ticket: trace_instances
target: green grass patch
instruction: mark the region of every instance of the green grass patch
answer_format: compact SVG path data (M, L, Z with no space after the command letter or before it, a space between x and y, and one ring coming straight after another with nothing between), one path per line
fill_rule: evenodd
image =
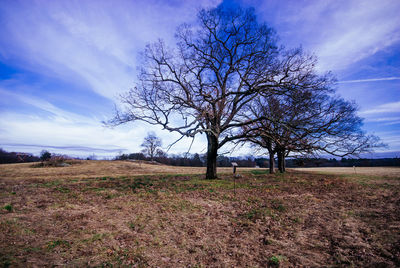
M281 262L286 260L287 258L285 256L279 255L273 255L273 256L269 258L269 264L275 266L279 266Z
M127 223L128 227L132 230L138 232L142 231L146 226L148 221L150 220L150 217L146 215L147 216L138 216Z
M11 266L14 258L12 256L0 254L0 267L2 267L7 268Z
M62 186L60 187L56 187L55 190L62 193L69 193L72 191L70 189Z
M287 208L286 208L281 200L272 200L271 203L272 208L275 210L276 210L280 212L285 212Z
M270 208L265 207L262 207L258 208L254 208L250 210L243 214L243 217L249 220L254 221L258 219L261 219L267 216L271 216L273 217L275 216L273 212Z
M82 191L86 192L86 191L101 192L107 190L106 188L100 187L87 187Z
M262 175L269 174L269 170L265 169L258 169L254 170L251 170L250 173L254 175Z
M70 243L68 241L64 240L54 240L56 241L51 241L47 243L47 249L52 250L57 247L63 247L68 248L70 247Z
M138 178L134 179L132 183L128 186L133 192L135 192L140 189L148 188L154 185L152 180L150 178L146 177L142 178Z
M47 187L52 187L57 186L63 183L59 180L51 180L53 181L49 181L38 185L38 186Z
M24 251L27 253L36 253L41 251L42 249L39 247L30 247L32 246L24 248Z
M8 211L8 212L12 212L13 210L13 208L11 204L8 204L6 205L2 208Z
M95 233L97 234L93 234L89 239L86 239L82 240L82 242L87 243L87 242L91 242L92 243L97 241L101 241L109 236L109 234L107 233Z

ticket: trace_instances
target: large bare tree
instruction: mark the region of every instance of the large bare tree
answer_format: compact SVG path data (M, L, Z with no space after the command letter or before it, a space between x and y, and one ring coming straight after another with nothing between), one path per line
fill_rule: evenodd
M218 149L227 143L245 137L246 133L241 132L241 128L252 124L261 118L249 117L248 104L260 95L283 94L295 87L323 86L325 80L314 75L312 62L305 60L303 63L296 53L288 53L277 46L275 32L265 24L258 22L253 9L230 8L222 5L215 9L199 11L197 23L193 25L184 24L178 28L176 34L177 44L176 48L170 48L161 40L147 46L143 54L137 85L122 97L123 107L117 110L115 117L109 123L115 125L136 121L143 121L153 125L160 125L165 129L179 133L183 136L192 137L198 134L205 134L207 138L207 168L206 179L216 179L216 170Z
M357 106L353 103L331 94L334 85L332 80L331 87L308 89L299 87L288 92L284 95L273 95L265 97L260 97L253 101L250 109L254 118L264 118L254 123L250 131L245 130L248 134L246 139L268 150L270 161L270 173L274 173L274 155L277 154L278 160L278 167L281 173L285 171L285 157L292 153L296 155L322 153L343 157L350 155L355 156L371 150L376 147L383 146L379 141L378 137L366 134L362 129L362 119L356 115Z

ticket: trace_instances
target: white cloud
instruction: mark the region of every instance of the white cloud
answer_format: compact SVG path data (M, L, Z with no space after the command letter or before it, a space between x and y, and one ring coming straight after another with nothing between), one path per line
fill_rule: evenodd
M20 93L16 93L8 91L0 86L0 96L16 107L20 107L22 104L28 107L28 111L8 111L0 113L1 120L0 123L0 146L5 149L14 150L21 150L37 154L43 149L47 149L60 153L66 153L75 156L87 156L92 151L99 155L111 157L117 153L110 152L139 152L141 144L148 131L154 131L163 140L163 149L166 150L168 145L180 138L180 135L163 130L158 126L150 126L140 122L137 122L123 126L112 128L105 127L99 118L75 113L60 108L48 101ZM191 139L184 138L170 149L169 153L183 153L189 150ZM198 136L193 143L191 152L204 153L205 143L204 137ZM37 110L45 112L39 114ZM106 120L110 118L103 118Z
M79 121L69 118L65 115L61 117L66 120L59 120L59 117L46 118L35 115L30 116L25 114L11 113L6 112L1 114L0 129L0 145L6 149L15 150L13 147L19 148L22 147L26 148L27 152L37 153L46 148L40 148L40 145L52 147L69 147L71 148L55 150L61 153L69 153L73 155L87 156L90 152L90 149L86 151L79 148L96 148L94 151L102 149L107 150L120 150L125 153L130 152L138 152L141 150L140 146L148 131L155 131L158 136L162 139L164 149L179 137L166 131L162 131L156 127L150 127L140 123L133 126L125 126L114 128L107 128L103 126L101 122L94 121L89 118L83 121ZM191 140L184 139L172 147L169 153L179 153L186 152L189 148ZM193 144L191 152L201 152L204 147L204 138L199 136ZM110 152L104 152L104 156L110 156Z
M338 82L339 84L344 83L354 83L371 82L387 81L396 80L400 80L400 77L387 77L383 78L376 78L364 79L350 80L340 81Z
M398 120L396 121L388 122L382 125L388 126L393 125L399 125L400 124L400 120Z
M400 41L400 17L397 15L400 11L400 3L395 0L383 0L378 3L375 1L344 1L347 3L334 4L336 9L330 19L330 25L322 30L321 41L315 48L320 60L320 68L326 70L332 70L342 69L356 62L388 47L395 43Z
M85 88L112 100L120 93L133 86L135 78L136 62L137 53L143 50L146 43L162 37L171 44L176 27L181 23L194 20L198 9L202 7L212 7L219 4L220 0L210 0L174 2L169 3L155 0L125 1L39 1L32 2L9 2L0 6L0 21L3 22L0 28L0 59L10 65L36 73L40 78L47 77L56 78L78 88ZM121 148L133 152L139 151L141 142L148 131L154 130L163 140L165 147L177 139L177 135L141 123L137 123L111 129L102 127L101 119L65 110L48 101L47 97L52 94L47 84L42 87L33 85L29 81L21 80L14 83L0 83L0 104L6 104L8 108L12 102L30 107L29 112L24 113L15 109L1 113L0 130L0 146L7 144L15 146L19 144L56 146L63 147ZM187 152L191 141L184 139L171 148L170 153ZM194 141L192 152L201 152L204 147L204 138L200 137ZM78 98L75 104L91 106L91 103L83 103ZM29 151L37 150L30 146ZM43 99L31 96L43 96ZM103 110L97 116L102 116ZM77 149L77 154L83 153Z
M73 122L91 123L97 119L83 116L82 115L60 109L51 103L42 99L27 95L14 93L6 90L0 87L0 94L3 98L7 98L9 102L12 101L13 103L20 102L29 105L46 112L50 113L52 118L57 121L67 123L72 121Z
M374 108L366 110L360 112L361 115L367 115L385 113L396 113L400 112L400 101L396 102L393 102L384 104L377 106Z
M400 120L400 117L385 117L381 118L369 118L365 121L370 122L389 122L396 121Z
M384 151L399 151L400 149L400 138L399 133L391 134L388 132L382 132L380 133L379 134L380 139L381 138L383 142L389 144L389 150L381 150Z
M145 44L160 37L170 42L177 25L192 19L200 6L215 6L219 1L186 1L182 3L170 4L157 1L144 1L61 1L13 2L0 6L0 14L5 22L0 29L0 34L4 37L0 39L1 55L8 60L12 60L23 68L27 68L42 75L55 77L79 85L86 84L88 88L112 100L117 94L130 88L134 84L137 53L143 49Z
M259 13L266 20L272 23L278 29L278 33L288 46L297 46L301 44L308 50L316 54L319 59L318 67L321 71L332 70L341 70L360 60L370 56L400 41L400 2L396 0L335 0L313 1L287 1L271 0L266 1L248 0L251 5L260 6Z
M5 4L0 5L0 59L10 65L29 70L42 76L50 76L88 89L113 100L115 96L133 85L135 77L136 59L137 52L141 51L146 43L161 37L171 43L175 27L180 23L193 20L198 8L202 6L216 6L219 1L198 1L166 2L154 0L122 1L9 1ZM367 1L336 1L332 0L303 2L294 1L286 6L277 0L276 11L279 20L292 30L282 33L291 37L296 44L304 42L306 48L316 52L320 59L320 68L337 70L350 65L355 62L389 46L400 40L400 2L395 0ZM97 118L78 114L61 109L49 101L20 94L12 93L12 89L6 89L0 92L0 97L8 97L45 111L52 115L45 117L40 114L23 114L15 110L2 113L0 123L0 141L4 144L46 144L56 146L83 146L97 148L119 148L137 152L147 131L154 130L162 137L165 146L178 138L176 134L170 134L140 123L113 129L104 129ZM395 112L400 111L400 102L394 102L375 107L360 113L367 115ZM171 153L187 151L191 141L185 139L172 148ZM205 144L204 137L199 137L194 144L191 152L204 152ZM32 90L50 91L50 88L34 88L27 83ZM354 83L372 81L372 79L346 81Z
M378 117L376 118L368 118L364 121L369 122L373 122L380 123L381 126L387 126L396 125L400 124L400 117ZM379 115L379 113L372 113L370 114L375 114Z

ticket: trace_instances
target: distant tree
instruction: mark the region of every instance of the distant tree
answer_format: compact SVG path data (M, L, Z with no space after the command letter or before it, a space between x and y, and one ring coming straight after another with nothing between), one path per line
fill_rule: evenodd
M267 159L265 158L256 158L255 161L256 165L261 168L267 167Z
M192 166L200 167L204 165L203 164L201 160L200 155L196 153L197 154L194 154L192 161Z
M129 159L129 155L127 154L120 154L114 158L117 160L125 160Z
M35 162L40 160L40 158L28 153L22 153L12 152L8 152L0 148L0 164L10 163L29 162Z
M89 155L86 159L89 160L97 160L97 156L93 153L94 154Z
M46 150L42 150L40 154L40 160L42 161L46 161L50 160L52 155L51 154L51 153Z
M156 136L154 132L149 132L141 145L144 149L143 148L143 153L149 157L152 162L157 154L160 155L164 155L164 152L158 147L161 147L162 143L161 139L160 138Z
M146 159L144 154L142 153L132 153L131 154L130 153L128 157L129 159L140 160L144 160Z

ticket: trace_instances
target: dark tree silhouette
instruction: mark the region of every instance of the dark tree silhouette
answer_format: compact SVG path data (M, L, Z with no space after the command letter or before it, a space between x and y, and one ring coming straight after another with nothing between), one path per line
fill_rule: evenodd
M153 161L155 156L158 155L163 154L162 150L160 148L162 144L162 142L160 138L156 136L154 132L149 132L140 146L144 148L142 152L149 157L150 157L150 160Z
M279 172L285 172L285 157L292 153L299 155L304 154L325 153L342 157L350 155L356 156L363 152L369 151L376 147L383 146L379 141L378 137L366 134L362 129L362 119L356 115L357 108L354 102L346 101L339 97L329 94L333 92L333 81L331 87L307 89L299 88L288 91L288 94L262 97L255 100L250 109L255 118L265 118L254 124L251 130L244 130L249 134L247 139L256 144L268 150L270 161L270 173L273 173L274 155L277 154Z
M52 155L51 154L51 153L46 150L42 150L40 154L40 160L42 161L46 161L50 160Z
M0 164L11 163L30 162L35 162L40 160L40 158L29 153L9 152L6 151L1 148L0 149Z
M165 129L179 133L183 136L193 137L197 134L205 134L207 138L207 168L206 179L216 179L218 149L228 143L245 137L246 133L241 132L242 127L254 124L259 118L249 117L247 107L258 95L282 94L297 87L322 87L328 77L316 77L313 73L313 62L304 57L298 57L298 51L286 52L277 46L275 32L264 23L258 23L253 9L232 8L222 5L215 9L199 11L197 24L193 26L185 24L179 27L176 34L177 46L174 50L169 48L161 41L147 46L144 52L139 81L136 86L121 98L123 104L109 124L116 125L134 121L142 121L155 125L160 125Z

